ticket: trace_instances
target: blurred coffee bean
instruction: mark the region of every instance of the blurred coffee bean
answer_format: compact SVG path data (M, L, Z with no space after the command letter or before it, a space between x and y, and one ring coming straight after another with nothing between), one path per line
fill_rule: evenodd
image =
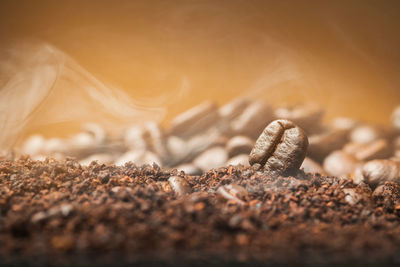
M139 150L135 150L133 151L129 151L120 156L119 158L115 160L115 164L121 166L119 165L123 165L128 162L132 162L137 165L140 166L146 164L151 164L155 163L160 166L162 166L162 163L159 157L155 154L149 151Z
M234 166L241 165L245 167L246 167L250 166L249 162L249 158L248 154L239 154L229 159L226 163L227 166L232 165Z
M370 143L377 140L381 138L385 138L389 137L390 133L389 134L388 130L378 126L365 125L361 125L352 130L350 134L350 139L352 142L361 143Z
M178 176L171 176L168 180L169 183L174 192L179 196L184 196L182 195L190 194L192 190L190 186L187 181L183 178Z
M92 135L94 140L96 140L97 143L101 143L105 141L106 139L106 134L104 129L99 125L95 123L87 123L82 126L82 131L88 133Z
M228 140L226 145L227 153L228 151L228 156L231 157L241 154L249 154L252 149L254 145L254 141L251 139L245 136L236 136Z
M309 137L309 145L308 149L307 156L321 163L327 155L333 151L337 150L343 147L343 146L348 140L348 130L331 130L324 133L318 134L313 135Z
M217 190L217 195L222 198L228 200L232 200L238 203L239 204L245 204L245 201L246 203L248 197L248 193L246 189L241 186L234 184L228 184L230 185L226 185L220 186Z
M384 195L385 189L385 185L380 185L376 187L372 194L372 196L376 198L377 197L383 197Z
M26 154L31 156L41 154L45 143L45 138L41 135L33 135L28 138L25 141L22 147L22 153L25 154Z
M193 161L193 164L198 167L203 171L207 171L212 168L218 168L224 166L226 161L227 161L228 157L227 153L224 147L213 147L206 150L195 158Z
M346 144L343 148L343 152L354 155L358 160L363 161L368 161L374 159L381 159L390 157L392 155L392 151L388 143L385 139L379 139L368 144L362 143L354 143L354 142Z
M337 150L328 155L325 159L323 163L323 167L326 172L330 175L339 177L340 178L345 179L349 177L360 163L355 157L344 152L340 150Z
M124 137L124 143L131 149L135 149L142 150L146 149L147 145L145 140L144 137L144 131L145 131L143 127L139 125L134 125L125 130Z
M393 112L391 117L392 123L393 128L398 131L400 131L400 105L396 107Z
M68 150L68 145L66 141L59 138L52 138L45 140L42 150L44 154L49 155L53 155L56 153L66 153Z
M355 120L350 118L344 117L338 117L333 119L332 124L331 124L333 129L338 130L347 130L349 131L355 128L358 124L359 123Z
M164 134L162 129L158 123L153 121L149 121L144 124L144 136L143 136L150 150L157 154L164 162L168 157L168 153L167 149L164 144Z
M373 160L368 162L363 165L362 170L362 174L364 178L366 183L370 184L372 186L376 186L383 183L387 181L391 181L400 182L400 163L393 160L388 160L382 159L380 160Z
M249 100L245 98L237 98L223 106L219 108L219 114L222 121L230 121L235 118L242 114L245 109L249 104Z
M193 164L192 163L188 163L186 164L182 164L178 166L174 167L179 171L183 171L186 175L197 176L201 175L202 174L202 170Z
M282 175L287 176L296 174L304 159L307 151L308 143L308 139L303 130L290 121L286 120L277 120L270 123L263 131L257 140L254 147L251 152L249 158L249 162L252 166L256 164L261 168L262 168L272 176L277 176Z
M91 162L95 161L99 163L100 164L109 164L113 163L113 161L114 157L111 155L106 153L102 153L100 154L94 154L87 157L79 161L80 164L86 166L90 165Z
M172 157L167 160L166 164L171 165L171 164L175 164L177 162L179 163L187 154L187 145L185 141L183 139L176 136L169 136L166 141L166 146L168 150L168 154Z
M325 172L320 164L307 157L306 156L300 168L301 170L302 168L304 172L309 173L317 173L325 175Z
M300 127L308 134L314 133L320 131L321 127L321 120L324 113L322 109L316 105L309 103L305 104L290 106L277 108L274 113L276 118L281 119L286 119L294 123Z
M354 188L344 188L343 191L345 195L345 200L348 204L353 205L357 204L362 198L362 197L359 193L358 194Z
M193 135L203 131L209 128L215 124L219 120L218 107L214 102L210 101L206 101L201 104L196 106L177 116L173 119L170 125L169 134L178 136L186 138Z
M252 103L243 111L241 115L232 121L231 126L232 135L244 135L255 139L262 131L266 124L267 124L273 119L272 108L268 104L263 101L257 101Z

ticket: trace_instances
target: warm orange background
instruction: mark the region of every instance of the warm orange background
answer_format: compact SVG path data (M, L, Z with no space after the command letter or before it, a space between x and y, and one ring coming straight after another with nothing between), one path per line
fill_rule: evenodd
M311 100L326 106L328 116L347 115L374 122L386 122L393 107L400 102L400 18L400 1L189 1L30 1L1 0L0 5L0 39L35 38L49 42L67 53L107 85L122 88L132 96L151 106L165 106L168 110L166 121L179 112L205 99L214 99L222 104L240 94L258 94L275 104ZM188 84L178 97L173 94L182 86L182 81ZM150 100L157 96L157 101Z

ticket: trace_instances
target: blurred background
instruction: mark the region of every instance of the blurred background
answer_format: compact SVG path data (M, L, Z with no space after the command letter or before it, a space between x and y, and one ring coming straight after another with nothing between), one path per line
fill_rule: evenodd
M103 120L107 114L115 117L140 110L135 116L125 118L132 122L149 118L167 123L177 114L206 99L213 99L222 104L238 96L244 95L264 98L276 106L286 103L315 102L324 107L328 119L334 116L350 116L373 123L387 123L394 106L400 102L400 19L400 1L256 1L235 0L217 1L157 1L31 1L1 0L0 5L0 30L2 70L0 77L1 110L3 115L25 112L14 121L3 119L3 124L16 129L14 134L41 132L47 135L68 133L79 120ZM29 76L27 83L18 81L18 91L10 82L19 72L22 79ZM62 81L72 77L77 78L73 84ZM27 93L26 84L43 91L32 90ZM41 69L28 75L21 75L37 67ZM102 88L98 97L92 88ZM53 92L53 97L48 95L51 85ZM130 105L129 96L135 105ZM111 98L113 103L104 103ZM104 115L100 109L107 109Z

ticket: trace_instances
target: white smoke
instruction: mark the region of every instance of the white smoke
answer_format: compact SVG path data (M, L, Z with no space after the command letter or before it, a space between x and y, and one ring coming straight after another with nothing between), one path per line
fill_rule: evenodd
M9 149L27 129L57 123L72 123L81 124L87 122L96 122L110 129L116 130L121 126L134 123L140 120L149 119L160 121L165 114L165 109L160 105L156 107L143 106L140 102L134 100L122 91L115 88L109 88L94 77L66 54L51 45L37 42L21 42L17 44L0 47L0 148ZM183 77L182 88L178 88L180 93L184 93L189 86L188 81Z

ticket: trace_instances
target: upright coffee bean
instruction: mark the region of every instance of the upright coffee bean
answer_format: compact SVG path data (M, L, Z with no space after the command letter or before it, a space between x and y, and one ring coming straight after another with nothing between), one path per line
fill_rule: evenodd
M257 140L255 145L250 154L249 159L249 163L258 168L262 168L272 176L277 176L281 175L286 176L296 174L304 159L307 151L308 143L308 139L304 131L292 122L287 120L275 120L267 126Z

